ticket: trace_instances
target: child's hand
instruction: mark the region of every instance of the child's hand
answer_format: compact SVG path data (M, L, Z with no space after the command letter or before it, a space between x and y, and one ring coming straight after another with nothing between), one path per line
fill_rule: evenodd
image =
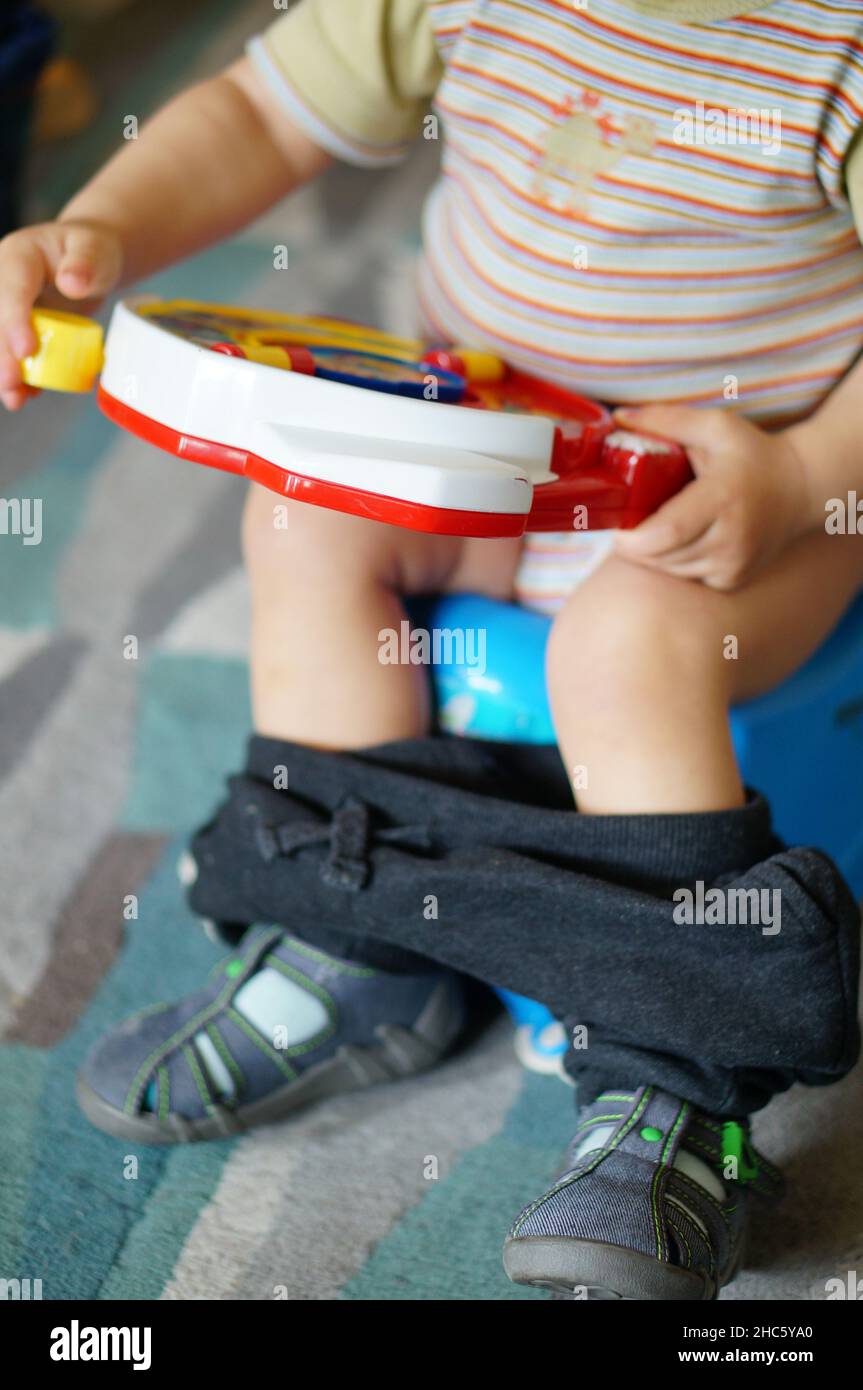
M45 223L17 231L0 240L0 401L10 410L17 410L35 392L22 383L20 361L37 350L38 343L31 322L31 311L38 300L56 308L85 313L119 281L123 259L120 237L106 228L75 222Z
M717 590L733 590L811 524L805 465L787 432L770 434L729 410L670 405L652 405L615 412L624 427L660 434L682 443L688 451L696 479L634 530L617 533L617 551L628 559L680 577L696 579Z

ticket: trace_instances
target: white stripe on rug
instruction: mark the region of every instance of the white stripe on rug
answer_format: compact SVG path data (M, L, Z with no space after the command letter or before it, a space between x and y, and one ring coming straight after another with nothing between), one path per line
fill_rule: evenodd
M282 1287L290 1300L338 1300L342 1286L361 1268L374 1246L430 1188L424 1169L430 1154L437 1160L439 1178L444 1178L461 1153L482 1143L498 1131L519 1089L523 1074L513 1057L511 1025L503 1021L465 1054L424 1077L325 1102L293 1120L242 1139L230 1157L215 1194L190 1233L162 1297L169 1300L273 1300Z
M177 614L160 638L159 646L162 651L248 659L250 622L250 602L248 581L244 569L236 568L227 573L222 579L191 599ZM279 500L274 493L273 504L278 505Z
M29 657L47 644L53 634L48 627L40 627L21 630L2 625L0 629L0 680L4 680L27 661Z

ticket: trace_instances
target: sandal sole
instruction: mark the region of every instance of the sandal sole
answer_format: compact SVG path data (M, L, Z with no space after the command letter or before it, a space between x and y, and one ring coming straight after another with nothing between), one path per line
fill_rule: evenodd
M284 1086L257 1101L233 1109L220 1104L213 1115L196 1119L171 1114L163 1120L152 1114L129 1115L103 1099L80 1074L76 1080L76 1095L83 1114L95 1127L118 1139L161 1145L224 1139L288 1118L298 1110L323 1099L414 1076L434 1066L446 1053L460 1030L461 1013L448 985L438 985L413 1028L382 1024L375 1030L380 1042L371 1046L345 1045L331 1057L312 1066Z
M531 1285L572 1296L576 1290L585 1290L588 1300L704 1301L716 1298L718 1287L713 1281L672 1265L666 1265L651 1257L613 1245L583 1240L550 1236L540 1237L508 1238L504 1246L503 1265L508 1276L514 1283Z

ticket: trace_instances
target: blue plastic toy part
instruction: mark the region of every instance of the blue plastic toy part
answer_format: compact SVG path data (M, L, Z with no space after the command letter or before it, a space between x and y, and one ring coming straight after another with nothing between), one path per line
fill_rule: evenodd
M857 898L863 897L863 599L861 595L832 635L799 671L771 693L733 709L731 722L734 741L744 780L764 793L770 801L777 833L789 843L823 848L839 865ZM412 610L414 621L450 634L450 642L441 644L442 661L432 669L440 725L449 732L483 738L541 744L555 741L545 682L545 649L552 620L505 602L474 595L439 597ZM515 1022L519 1056L535 1070L550 1070L546 1049L554 1043L554 1032L545 1031L555 1022L543 1006L499 990ZM557 1056L565 1050L565 1041L558 1035Z
M497 993L506 1007L515 1026L514 1048L519 1061L529 1070L540 1073L558 1075L565 1080L569 1079L563 1067L563 1060L568 1042L563 1025L553 1018L546 1006L504 989L497 989Z
M551 624L545 616L508 603L475 595L459 594L409 602L412 624L439 632L441 659L433 668L437 722L446 732L496 740L546 744L554 741L545 683L545 648Z
M455 404L463 399L466 389L465 379L451 372L425 364L346 348L328 348L314 347L315 375L332 381L393 394L428 399L429 382L433 379L435 384L434 399L440 402Z

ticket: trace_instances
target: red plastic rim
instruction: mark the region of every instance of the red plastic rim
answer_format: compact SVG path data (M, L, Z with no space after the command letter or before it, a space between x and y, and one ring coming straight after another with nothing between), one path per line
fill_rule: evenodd
M242 476L266 486L278 494L350 514L427 533L471 537L500 538L521 536L526 529L527 515L477 512L435 507L315 479L286 470L248 451L177 431L132 408L111 395L100 384L97 397L100 410L115 424L172 455Z

